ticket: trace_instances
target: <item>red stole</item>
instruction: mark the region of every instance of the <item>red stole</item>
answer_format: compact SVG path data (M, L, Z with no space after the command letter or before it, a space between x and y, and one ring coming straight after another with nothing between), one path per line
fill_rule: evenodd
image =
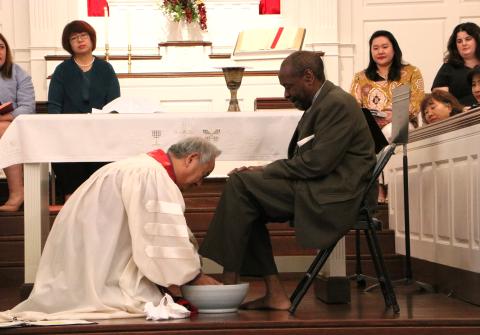
M176 183L176 176L173 167L172 163L168 155L162 150L159 149L146 153L150 156L159 162L166 170L171 179Z

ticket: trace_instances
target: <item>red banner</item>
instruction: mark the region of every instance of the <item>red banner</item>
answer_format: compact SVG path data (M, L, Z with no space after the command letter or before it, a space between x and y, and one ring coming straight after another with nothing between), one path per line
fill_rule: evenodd
M109 12L108 1L106 0L87 0L88 10L88 16L104 16L105 11L105 7L107 8L107 12L109 17Z
M264 14L280 14L280 0L261 0L259 6L259 12L261 15Z

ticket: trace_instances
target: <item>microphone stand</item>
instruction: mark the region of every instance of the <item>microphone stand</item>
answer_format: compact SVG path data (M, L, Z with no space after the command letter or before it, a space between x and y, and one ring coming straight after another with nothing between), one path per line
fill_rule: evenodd
M404 204L404 222L405 244L405 277L397 280L392 281L393 286L397 286L402 285L407 286L415 284L419 287L420 291L423 291L431 293L435 292L434 287L427 283L414 280L413 278L411 262L410 230L409 209L409 190L408 167L407 144L403 143L403 178L404 198L403 196ZM365 289L366 292L370 291L379 286L379 284L375 284Z
M393 285L410 285L415 284L423 291L431 293L435 292L434 288L429 284L423 282L417 281L413 279L411 260L410 232L409 207L409 188L408 165L407 145L405 142L403 145L403 167L404 205L404 222L405 244L405 277L401 279L393 281Z

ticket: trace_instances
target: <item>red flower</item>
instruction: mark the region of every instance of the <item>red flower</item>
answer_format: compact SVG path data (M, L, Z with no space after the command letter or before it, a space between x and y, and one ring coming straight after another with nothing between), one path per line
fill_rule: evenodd
M157 3L160 9L173 20L177 22L185 20L187 23L197 22L202 30L207 30L207 25L206 8L203 0L157 0Z

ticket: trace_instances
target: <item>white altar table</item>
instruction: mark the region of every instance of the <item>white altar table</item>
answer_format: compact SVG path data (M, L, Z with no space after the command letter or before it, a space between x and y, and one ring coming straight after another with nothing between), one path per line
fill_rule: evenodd
M223 151L220 160L234 161L249 160L273 160L285 157L289 140L301 115L299 111L278 112L204 113L198 112L190 113L118 114L90 114L20 115L7 130L0 142L0 167L21 163L113 161L159 148L166 148L180 139L189 136L200 136L209 139Z
M0 140L0 168L20 163L24 163L25 197L25 283L33 283L37 269L42 249L49 231L48 204L48 163L54 162L114 161L158 148L167 149L169 145L187 136L199 136L209 139L223 151L218 160L229 161L269 161L286 157L289 140L302 113L298 111L274 112L259 112L221 113L217 112L134 114L75 114L43 115L22 115L16 118ZM344 254L341 262L344 266Z

